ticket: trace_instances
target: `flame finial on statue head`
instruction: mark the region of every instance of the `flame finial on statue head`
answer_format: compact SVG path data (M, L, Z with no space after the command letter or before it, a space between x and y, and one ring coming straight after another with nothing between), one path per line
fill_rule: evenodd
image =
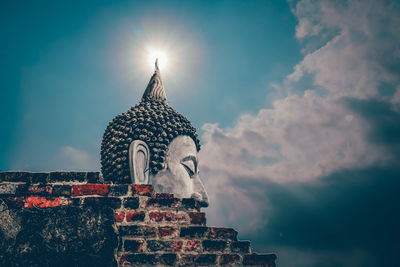
M166 102L166 95L162 82L160 72L158 65L158 59L156 59L155 64L155 71L149 82L147 87L143 95L142 100L143 101L150 100L154 100L167 103Z

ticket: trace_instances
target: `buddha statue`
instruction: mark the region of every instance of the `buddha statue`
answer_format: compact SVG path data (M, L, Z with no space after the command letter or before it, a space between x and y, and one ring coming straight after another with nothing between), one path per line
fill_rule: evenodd
M209 203L206 191L199 177L198 162L198 154L200 146L195 129L187 119L169 106L166 100L166 94L161 79L159 68L156 60L154 73L150 80L140 103L129 110L115 117L109 124L105 131L101 146L101 169L105 180L117 183L151 184L156 192L173 194L177 197L186 198L193 198L199 201L203 207L207 207Z

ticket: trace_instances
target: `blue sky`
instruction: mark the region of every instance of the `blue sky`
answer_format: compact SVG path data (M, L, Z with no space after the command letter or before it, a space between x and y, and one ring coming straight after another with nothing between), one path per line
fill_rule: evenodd
M208 224L236 227L241 239L251 239L256 251L276 251L281 266L396 266L400 238L398 209L400 188L398 160L400 153L400 7L398 1L324 1L292 1L116 1L76 2L32 1L4 4L0 8L2 40L0 44L1 69L0 98L0 169L38 171L61 170L99 170L100 144L105 127L112 118L138 103L153 71L147 61L147 45L164 51L169 55L168 66L161 71L169 104L187 117L198 130L202 146L200 157L201 176L210 195L211 205L206 209Z

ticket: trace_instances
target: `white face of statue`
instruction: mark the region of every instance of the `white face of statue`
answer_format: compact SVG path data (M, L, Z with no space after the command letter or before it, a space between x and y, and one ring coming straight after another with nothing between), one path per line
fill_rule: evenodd
M154 176L150 177L150 182L158 193L159 192L171 193L180 198L194 198L202 202L203 205L208 206L208 197L204 187L199 177L198 162L198 157L195 143L194 143L193 139L188 136L177 136L169 145L165 162L167 167L160 171Z

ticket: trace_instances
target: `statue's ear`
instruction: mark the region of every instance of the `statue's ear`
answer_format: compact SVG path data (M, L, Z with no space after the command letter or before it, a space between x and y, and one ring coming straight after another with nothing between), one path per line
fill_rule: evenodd
M129 160L130 174L132 183L137 184L149 184L149 171L150 151L146 143L140 140L135 140L130 144L129 151Z

